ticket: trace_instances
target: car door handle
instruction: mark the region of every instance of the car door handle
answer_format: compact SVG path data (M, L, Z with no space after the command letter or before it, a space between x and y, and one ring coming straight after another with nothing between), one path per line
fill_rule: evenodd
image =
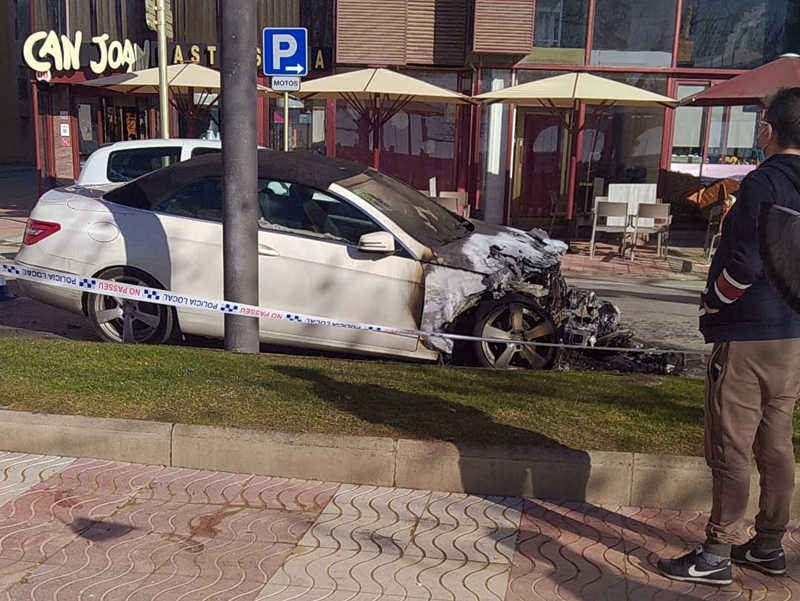
M268 256L275 257L280 256L280 253L275 249L265 244L258 244L258 252L260 256Z

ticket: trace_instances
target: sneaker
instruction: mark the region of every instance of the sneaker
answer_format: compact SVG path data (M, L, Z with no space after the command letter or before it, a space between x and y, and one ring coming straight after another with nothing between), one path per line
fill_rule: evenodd
M755 539L753 539L742 545L734 545L731 550L731 559L736 564L752 568L769 575L782 575L786 573L786 559L784 551L782 549L766 552L758 548L755 543Z
M720 586L728 585L732 583L731 559L726 559L718 564L709 564L703 558L703 548L701 544L693 551L683 556L669 560L662 559L658 561L657 566L662 575L673 580L710 584Z

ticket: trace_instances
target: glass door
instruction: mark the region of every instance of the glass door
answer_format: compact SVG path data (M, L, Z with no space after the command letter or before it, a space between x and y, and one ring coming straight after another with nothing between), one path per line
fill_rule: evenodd
M78 98L76 103L77 105L78 129L78 151L80 168L82 168L88 156L98 148L101 144L100 133L100 102L99 98Z
M543 111L519 110L517 120L514 197L512 203L511 224L521 227L529 227L542 224L550 216L551 200L554 194L558 197L564 194L564 177L566 172L565 149L565 130L559 116Z

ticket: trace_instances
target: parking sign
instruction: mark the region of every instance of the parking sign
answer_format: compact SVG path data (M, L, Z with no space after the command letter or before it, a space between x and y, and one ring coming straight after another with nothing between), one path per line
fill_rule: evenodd
M309 62L308 51L308 33L306 28L264 28L263 36L264 75L269 77L282 76L293 76L302 77L307 75Z

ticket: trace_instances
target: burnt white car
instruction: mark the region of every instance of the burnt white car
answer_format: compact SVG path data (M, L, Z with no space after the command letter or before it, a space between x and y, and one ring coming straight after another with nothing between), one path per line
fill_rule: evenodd
M258 151L260 217L258 238L260 305L274 310L322 316L333 320L376 324L396 328L468 334L504 342L474 341L455 347L451 340L425 336L416 337L265 319L260 320L261 341L270 344L389 357L434 361L464 352L481 365L494 367L547 368L555 358L554 348L520 345L519 341L558 342L568 294L560 272L560 260L567 247L538 230L528 232L462 219L398 180L362 165L314 155ZM19 265L164 289L198 297L223 300L222 175L221 156L210 154L164 168L108 192L77 185L47 192L34 207L17 260ZM88 317L97 335L109 342L163 343L181 334L223 338L224 315L196 308L177 308L55 288L41 283L21 282L24 292L36 299Z

